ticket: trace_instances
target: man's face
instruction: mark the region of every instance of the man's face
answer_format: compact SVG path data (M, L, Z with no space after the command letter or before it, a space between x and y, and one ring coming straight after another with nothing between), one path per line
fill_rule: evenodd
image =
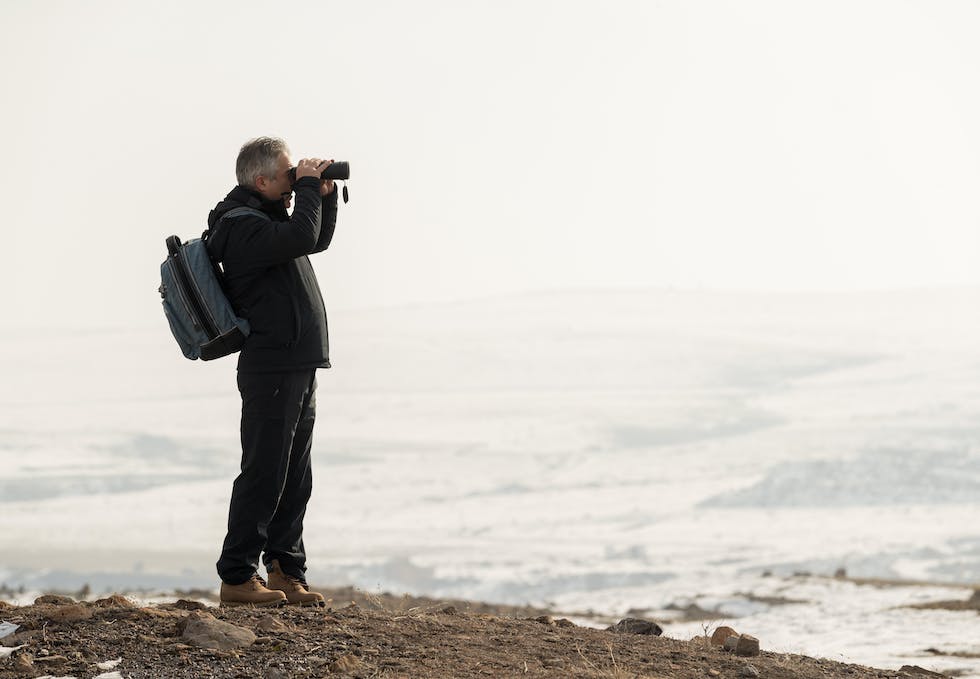
M292 194L292 185L288 175L288 171L291 166L291 162L289 156L285 153L280 153L276 175L271 178L263 176L259 177L256 183L256 188L262 196L269 200L277 200L281 198L285 201L286 207L290 207Z

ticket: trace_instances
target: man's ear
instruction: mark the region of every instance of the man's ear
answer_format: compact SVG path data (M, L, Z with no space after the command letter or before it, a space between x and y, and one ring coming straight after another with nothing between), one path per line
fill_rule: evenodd
M264 176L260 175L255 179L255 188L260 192L264 191L268 185L268 180Z

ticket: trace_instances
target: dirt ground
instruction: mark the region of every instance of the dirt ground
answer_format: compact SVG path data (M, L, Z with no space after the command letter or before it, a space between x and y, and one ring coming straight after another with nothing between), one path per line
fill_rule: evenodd
M624 679L643 678L670 679L767 677L779 679L853 679L940 676L909 671L881 670L795 655L768 653L762 640L762 655L744 658L710 645L706 639L684 641L645 635L617 633L581 627L537 609L367 593L349 588L325 592L331 599L329 607L318 609L283 608L277 609L221 608L185 599L143 608L119 595L91 602L75 602L68 598L18 608L0 603L0 619L20 625L16 633L3 639L0 646L25 646L0 662L0 679L49 676L90 679L105 671L96 664L122 657L122 662L110 670L128 678L222 678L301 679L326 676L412 678L449 677L568 677ZM255 632L257 639L240 649L224 651L198 647L180 634L183 627L197 612L201 608L215 618Z

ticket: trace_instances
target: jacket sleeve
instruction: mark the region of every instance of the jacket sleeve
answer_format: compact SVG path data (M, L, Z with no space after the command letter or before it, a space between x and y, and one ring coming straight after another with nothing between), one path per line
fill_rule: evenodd
M310 253L320 240L322 204L319 192L319 181L312 177L302 177L294 185L296 205L290 218L286 221L269 221L256 216L245 215L233 218L235 230L241 235L236 240L235 252L226 252L226 258L235 258L239 265L248 268L273 266Z
M315 246L311 253L321 252L327 249L332 239L335 230L338 207L338 198L339 188L335 187L334 192L322 197L321 220L321 227L319 237Z

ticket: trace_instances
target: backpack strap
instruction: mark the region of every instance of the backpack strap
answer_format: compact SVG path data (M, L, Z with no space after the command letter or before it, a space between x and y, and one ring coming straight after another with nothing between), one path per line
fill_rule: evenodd
M270 217L265 213L260 210L246 206L241 206L232 209L222 215L219 222L227 218L239 216L245 214L249 214L260 217L266 220L271 221Z
M246 214L257 216L271 222L271 218L265 213L258 209L246 206L240 206L231 209L224 213L215 224L213 228L209 228L202 233L201 240L207 242L212 236L212 231L216 231L222 222L227 218L240 216Z
M213 234L221 225L226 218L235 217L247 214L259 217L271 222L271 218L265 213L258 209L246 206L240 206L231 209L224 213L215 224L213 228L209 228L202 233L201 240L207 245ZM211 254L210 247L206 247L209 257L216 266L216 268L220 273L221 269L217 265L224 256L215 256Z

